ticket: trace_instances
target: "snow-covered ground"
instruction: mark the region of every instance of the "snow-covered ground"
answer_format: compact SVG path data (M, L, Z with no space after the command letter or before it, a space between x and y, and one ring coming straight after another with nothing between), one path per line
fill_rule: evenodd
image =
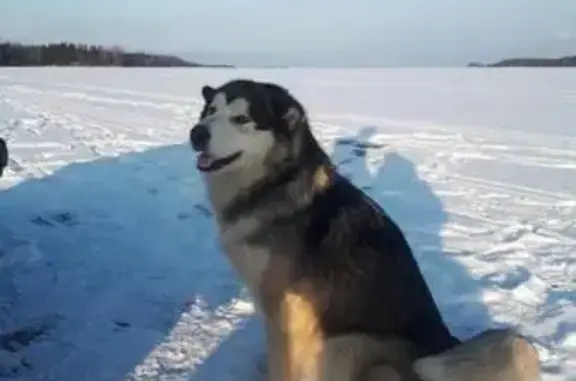
M212 218L187 140L188 132L201 108L200 87L204 84L216 85L236 76L276 81L288 87L307 106L315 133L343 171L386 207L406 232L453 333L464 339L492 325L514 325L536 342L542 356L547 381L576 379L576 70L471 69L451 70L263 70L35 68L0 70L0 135L7 139L11 153L10 165L0 183L0 378L10 380L102 381L137 380L235 381L254 372L263 353L259 321L241 283L218 249Z

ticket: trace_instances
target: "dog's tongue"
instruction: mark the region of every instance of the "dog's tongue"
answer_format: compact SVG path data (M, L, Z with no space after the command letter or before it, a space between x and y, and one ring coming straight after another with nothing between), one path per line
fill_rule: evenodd
M198 156L197 161L197 163L199 167L204 168L208 168L213 164L214 160L214 159L204 153L202 153Z

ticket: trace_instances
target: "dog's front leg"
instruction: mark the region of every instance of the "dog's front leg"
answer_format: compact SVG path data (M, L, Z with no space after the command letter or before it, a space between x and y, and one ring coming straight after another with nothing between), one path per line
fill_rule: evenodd
M286 346L287 341L279 328L274 326L271 322L266 323L266 338L267 360L267 381L291 381L290 375L289 364L287 360L289 355L287 345Z
M268 381L309 381L324 380L318 377L321 366L319 345L321 342L315 338L305 338L292 335L279 327L269 324L266 330L267 336L267 347Z

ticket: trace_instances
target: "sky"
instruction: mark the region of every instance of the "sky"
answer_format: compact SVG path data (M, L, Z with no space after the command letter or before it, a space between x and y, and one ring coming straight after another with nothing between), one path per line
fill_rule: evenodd
M172 53L203 62L243 65L371 66L462 66L471 61L489 62L512 56L552 56L576 53L576 0L92 0L0 0L0 38L25 42L39 42L66 41L120 46L162 53Z

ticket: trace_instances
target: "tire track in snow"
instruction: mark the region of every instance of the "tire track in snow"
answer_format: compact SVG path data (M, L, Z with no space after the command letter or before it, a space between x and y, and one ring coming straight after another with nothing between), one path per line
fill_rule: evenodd
M125 100L117 96L121 95L129 96L128 103L132 99L136 104L140 104L133 99L139 97L144 98L176 102L169 105L186 105L191 103L201 107L203 102L196 97L185 97L162 93L138 91L121 88L115 88L92 85L85 84L81 85L73 83L45 81L19 78L15 80L8 76L4 76L0 75L0 81L7 82L8 86L24 89L23 84L29 84L33 90L44 92L48 91L43 89L34 88L34 86L65 88L75 91L76 95L81 98L88 92L99 92L112 95L112 98L103 98L111 101L115 100L121 102ZM63 94L61 91L53 91L47 90L59 96ZM152 105L155 103L147 102L143 102L139 105Z
M184 127L198 114L200 101L196 98L187 99L187 104L158 104L152 102L142 103L135 102L131 99L105 98L95 98L89 94L80 93L75 96L71 97L66 93L56 92L37 89L27 89L26 93L31 93L36 95L41 103L46 104L52 111L59 110L60 115L74 116L91 127L100 128L107 126L108 130L123 131L142 134L148 137L156 138L170 133L164 134L167 126L170 130ZM107 106L116 106L130 104L135 106L134 111L123 107L119 109L111 108ZM152 116L148 111L157 110L160 114ZM104 106L100 105L104 99Z
M172 140L175 130L182 130L183 139L188 135L184 132L193 114L198 111L193 107L185 107L174 110L169 114L170 118L161 119L137 112L123 109L119 110L109 110L91 102L89 97L85 97L69 99L57 93L33 89L25 91L27 102L10 99L8 103L11 108L28 116L24 119L16 120L13 129L22 125L28 133L41 136L46 128L55 128L68 133L72 139L67 142L66 150L71 152L81 148L89 151L92 158L97 157L115 155L123 152L136 151L156 146ZM40 163L27 163L27 165L47 167L58 164L60 160L40 160ZM14 172L23 172L24 163L19 163L14 158L13 163ZM143 140L135 140L134 136L142 136ZM136 125L139 133L133 134ZM109 103L113 104L114 99L109 99ZM84 161L88 159L78 159Z

